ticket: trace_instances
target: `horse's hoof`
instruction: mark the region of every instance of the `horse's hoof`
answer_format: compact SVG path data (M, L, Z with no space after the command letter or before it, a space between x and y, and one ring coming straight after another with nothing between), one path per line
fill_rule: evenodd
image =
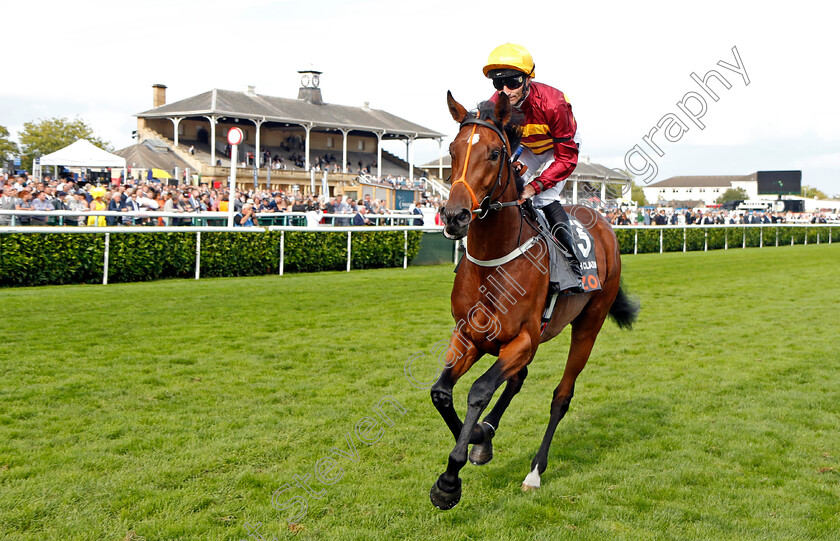
M533 471L528 474L522 484L522 491L525 492L538 490L540 488L541 482L539 470L536 466Z
M430 491L430 498L433 505L440 510L448 510L453 508L459 503L461 496L461 481L459 478L456 490L452 492L446 492L439 487L438 481L436 481Z
M474 444L469 454L469 460L474 465L480 466L486 464L492 460L493 456L493 452L492 441L487 441L486 443L478 444Z

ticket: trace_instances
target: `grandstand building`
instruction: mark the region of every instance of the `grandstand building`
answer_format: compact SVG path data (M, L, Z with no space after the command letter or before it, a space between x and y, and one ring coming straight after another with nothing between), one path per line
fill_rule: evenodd
M225 184L230 174L230 157L226 136L231 127L239 127L244 133L244 142L239 145L238 162L247 164L248 172L239 170L237 184L244 187L253 185L252 163L259 162L257 181L260 186L268 186L272 189L295 189L307 194L312 191L310 168L316 170L315 193L320 194L323 171L327 171L330 194L345 192L345 188L356 184L360 168L377 177L405 177L413 184L415 173L411 160L415 141L422 139L442 140L444 135L382 110L324 103L320 86L321 71L301 71L301 85L297 99L284 98L257 94L253 86L245 92L215 89L172 103L166 103L166 85L153 85L153 108L135 115L138 120L137 143L161 152L164 147L208 183ZM407 145L407 160L402 159L382 149L381 142L400 139ZM263 152L271 158L267 162L263 160Z

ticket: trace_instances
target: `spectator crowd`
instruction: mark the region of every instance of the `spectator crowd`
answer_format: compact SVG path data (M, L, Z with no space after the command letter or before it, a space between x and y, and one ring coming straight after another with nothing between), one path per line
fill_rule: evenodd
M44 211L44 215L16 215L14 225L47 225L49 213L58 210L78 212L80 216L63 216L63 225L111 226L120 225L190 225L197 213L212 211L228 213L231 203L228 190L209 187L205 184L200 186L168 186L152 181L130 181L126 183L100 186L63 179L54 179L47 175L41 180L21 175L2 177L2 194L0 198L0 210ZM374 225L380 221L372 218L392 214L384 200L373 199L369 194L358 200L340 195L325 199L301 194L282 191L254 190L244 191L236 190L232 201L235 225L258 225L259 216L280 216L284 213L314 213L316 222L337 225ZM123 216L84 216L92 211L129 212L140 213ZM184 218L143 216L142 213L156 211L184 214ZM12 225L12 215L0 213L0 226ZM325 217L324 214L348 215L345 217ZM425 200L420 205L432 205L437 202Z
M609 209L604 215L612 225L660 226L669 225L726 225L804 223L826 223L837 220L837 216L818 212L804 213L736 210L706 209L686 209L644 208L640 209L628 208Z
M228 212L231 204L235 213L235 225L258 225L261 217L275 217L292 212L312 215L305 222L339 225L374 225L381 222L376 217L392 214L384 200L374 200L369 194L358 200L340 195L324 199L298 193L262 190L235 191L232 204L227 189L187 185L167 186L155 181L138 181L100 186L46 176L41 181L24 175L13 176L3 175L0 211L38 211L44 214L16 215L14 225L47 225L50 212L57 210L77 212L81 215L63 217L63 225L111 226L120 225L190 225L199 213L211 211ZM708 209L633 208L624 207L605 210L603 214L612 225L662 226L675 225L823 223L838 221L838 216L815 212L811 213L773 212ZM438 208L447 201L418 190L420 201L411 207L412 212L422 214L418 207ZM409 186L407 179L388 177L382 178L364 177L365 181L389 186L419 189L421 185ZM155 211L183 214L184 218L143 216L143 212ZM91 211L134 212L125 216L102 216L88 215ZM0 226L12 225L12 215L0 213ZM422 225L422 218L411 220L412 225ZM335 217L323 215L348 215Z

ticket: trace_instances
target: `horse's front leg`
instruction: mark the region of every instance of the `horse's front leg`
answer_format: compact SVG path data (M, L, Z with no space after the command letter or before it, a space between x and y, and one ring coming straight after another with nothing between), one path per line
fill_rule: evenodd
M456 441L461 432L463 425L453 405L453 389L458 380L482 355L471 341L466 338L460 331L456 330L451 339L445 357L445 366L438 380L432 387L430 391L432 402L446 423ZM463 348L467 350L462 353Z
M469 461L475 465L483 465L489 463L493 456L493 448L492 439L498 429L501 418L513 398L520 391L528 372L527 365L508 380L504 390L489 414L476 426L482 431L483 441L477 442L473 436L470 442L474 444L469 455Z
M530 336L524 332L501 349L498 361L486 372L475 381L468 394L468 409L454 448L449 456L447 471L441 474L430 491L430 497L434 506L444 510L450 509L459 503L461 493L461 481L458 474L467 461L467 450L474 433L482 435L478 442L483 441L483 435L476 423L488 405L499 386L529 363L534 353Z

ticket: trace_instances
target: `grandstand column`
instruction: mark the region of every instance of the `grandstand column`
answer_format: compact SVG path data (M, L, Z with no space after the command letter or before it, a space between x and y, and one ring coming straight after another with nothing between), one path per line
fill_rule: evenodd
M409 181L413 183L414 179L413 161L414 147L414 142L416 135L408 137L408 146L407 159L409 166Z
M265 122L265 117L261 120L250 119L255 123L256 127L255 153L254 157L255 163L258 169L260 168L259 162L261 154L260 151L260 136L261 124Z
M342 162L342 166L341 168L344 173L349 173L347 166L347 149L348 137L350 130L348 129L341 129L343 136L343 145Z
M578 201L578 182L575 180L573 180L573 192L572 203L577 205Z
M385 132L375 132L377 139L377 178L381 179L382 175L381 170L382 161L382 157L381 148L382 138Z
M443 180L443 156L442 152L443 138L438 138L439 150L439 177L437 177L441 180Z
M207 118L210 123L211 130L210 131L211 161L211 167L216 167L216 125L218 118L214 115L206 116L203 118Z
M179 125L183 118L184 117L174 117L169 119L173 122L174 134L173 138L175 147L177 148L179 144Z
M305 169L308 170L310 169L310 133L313 126L310 122L310 124L304 124L303 126L305 130L306 134L305 143Z

